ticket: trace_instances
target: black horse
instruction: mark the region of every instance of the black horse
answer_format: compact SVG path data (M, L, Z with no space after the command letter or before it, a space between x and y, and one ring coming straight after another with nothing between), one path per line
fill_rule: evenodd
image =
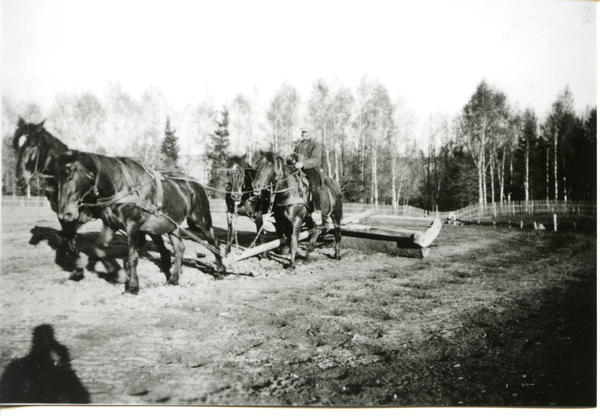
M228 179L225 198L227 209L228 233L226 252L228 254L235 238L237 244L237 237L236 222L239 215L247 216L255 222L257 230L257 239L260 238L261 243L264 243L265 237L263 230L263 220L262 216L269 211L270 196L267 190L258 195L253 194L252 182L256 174L256 169L253 165L253 159L256 160L259 156L258 152L254 153L250 152L242 156L232 156L228 157L227 174Z
M77 221L82 214L102 219L103 225L96 254L110 273L118 272L118 265L107 258L105 251L117 229L126 230L129 249L127 264L126 292L136 294L140 291L137 273L139 234L143 232L150 235L161 254L161 265L169 284L177 285L181 271L184 247L180 234L184 229L178 226L186 219L190 230L202 233L211 246L206 245L215 255L218 277L222 277L227 272L221 258L219 243L214 234L208 198L204 189L194 178L173 173L158 172L128 158L120 157L111 157L70 150L59 157L57 164L58 215L61 220L67 222ZM170 253L164 246L161 234L168 234L175 254L175 265L171 275L170 271L171 263Z
M27 123L20 118L17 124L17 128L12 138L12 144L17 156L16 171L16 177L17 185L22 189L26 188L31 179L36 176L42 177L46 183L44 192L54 213L58 211L57 198L56 165L59 156L69 150L65 144L47 131L44 127L44 121L38 124ZM83 276L83 266L79 260L79 251L77 247L76 232L81 225L93 219L85 214L78 216L77 221L67 222L60 220L63 236L66 240L66 254L69 264L77 264L71 276L72 280L81 280Z
M340 225L342 217L343 204L341 191L338 184L332 179L325 176L323 182L328 191L329 199L321 201L321 207L314 207L312 201L308 182L303 180L303 173L299 171L293 171L285 162L283 157L267 151L258 163L256 176L252 183L253 188L257 191L269 189L275 194L273 210L276 229L280 237L286 237L291 250L291 268L295 268L295 257L298 247L298 237L305 222L312 236L307 249L307 260L314 247L315 243L320 234L311 216L314 209L319 209L331 217L334 225L335 245L335 256L337 260L341 259L340 247L341 237Z

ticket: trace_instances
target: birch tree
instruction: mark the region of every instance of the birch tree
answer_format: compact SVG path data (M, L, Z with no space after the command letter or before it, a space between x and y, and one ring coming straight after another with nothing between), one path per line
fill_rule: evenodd
M340 86L335 79L330 82L320 78L313 85L308 103L308 120L316 128L323 146L326 162L326 167L328 175L335 178L339 183L343 170L343 151L349 125L353 100L351 92L348 88Z
M171 112L165 96L161 89L155 86L146 89L142 94L140 106L140 112L141 116L137 126L140 130L139 138L132 146L133 152L141 161L150 165L158 165L160 161L160 151L161 141L164 135L165 129L165 120L170 119Z
M565 165L565 143L572 127L572 124L575 117L573 109L573 98L568 86L552 105L552 109L545 122L542 127L543 135L548 143L552 145L553 155L553 159L554 199L559 200L559 176L562 180L563 198L567 201L567 173L565 169L561 169L562 175L559 175L559 157L563 168Z
M290 153L295 130L298 123L298 114L300 102L300 98L296 88L286 81L275 93L267 110L266 116L268 128L271 140L271 147L273 151Z
M372 204L378 205L379 201L379 187L378 164L381 149L389 143L389 137L392 133L393 128L392 117L392 109L391 100L386 87L378 81L373 81L370 86L371 90L369 97L362 112L364 120L365 130L369 139L371 162L371 192L370 199Z
M229 116L230 146L230 150L234 153L241 154L247 152L251 152L257 149L263 144L261 140L262 139L259 118L259 113L258 94L255 88L251 94L247 96L239 92L229 106L230 111Z
M478 86L474 94L467 105L463 109L461 116L461 135L467 146L478 169L479 198L479 202L482 206L487 204L487 184L486 171L490 165L489 150L490 144L495 139L494 134L498 134L499 124L503 119L505 108L506 98L504 94L496 91L487 85L486 81L482 81Z
M91 92L85 92L81 94L59 94L56 98L51 110L48 120L48 126L54 130L58 138L70 147L80 150L97 153L101 150L101 146L106 119L105 109L101 102L95 94Z
M141 138L143 134L139 126L139 120L142 118L140 104L118 83L110 83L105 90L104 100L106 111L106 127L104 131L104 138L101 144L110 156L128 156L136 153L136 144Z
M406 103L401 97L397 97L393 107L393 130L390 139L389 147L391 152L391 193L392 205L394 209L398 208L403 182L406 177L407 169L398 168L398 157L401 153L404 157L408 156L411 143L414 143L414 129L416 122L416 117L413 112L409 109Z
M530 167L532 151L532 146L535 145L538 134L538 126L534 111L531 109L526 109L522 118L522 124L520 146L523 150L524 178L524 198L527 203L531 198L530 193L532 189L530 179Z

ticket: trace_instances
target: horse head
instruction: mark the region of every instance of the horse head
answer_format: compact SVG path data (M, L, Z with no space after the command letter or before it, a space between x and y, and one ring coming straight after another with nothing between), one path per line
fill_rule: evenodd
M231 194L231 198L238 203L242 200L243 193L248 190L247 170L251 169L246 162L245 156L231 156L228 159L227 173L228 172L228 190Z
M256 166L257 170L256 174L252 182L252 186L255 194L259 193L270 186L276 184L282 176L284 169L284 163L282 157L271 152L261 152L261 157Z
M97 182L98 173L92 158L86 153L75 151L68 151L59 157L57 163L58 213L58 218L63 221L67 222L76 221L79 217L79 210L83 201L88 195L97 196L96 182Z
M16 174L17 185L23 189L26 187L32 177L37 174L44 174L53 176L55 174L54 163L57 156L67 151L67 146L47 132L44 127L44 121L38 124L28 123L19 118L16 130L12 138L13 148L17 155Z
M31 178L36 172L36 166L39 161L39 136L43 128L44 122L38 124L26 123L20 118L17 124L17 128L12 137L13 148L16 153L17 159L15 176L18 186L22 189L26 188Z

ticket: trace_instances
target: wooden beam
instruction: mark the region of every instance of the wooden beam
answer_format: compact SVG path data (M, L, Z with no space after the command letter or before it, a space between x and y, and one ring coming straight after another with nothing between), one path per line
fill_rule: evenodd
M272 250L277 248L283 244L288 240L284 237L255 247L247 249L242 253L238 256L233 257L234 261L239 261L262 253L266 251ZM308 231L304 231L300 233L298 240L300 241L305 239L309 237L310 233Z
M420 231L396 229L387 229L362 225L355 225L342 227L342 235L352 237L386 241L398 241L398 248L428 248L438 235L441 229L441 221L436 218L431 224L429 228L425 231Z
M244 252L238 256L233 257L234 261L239 261L262 253L266 251L273 250L277 248L286 242L286 238L281 238L258 246L253 248L244 250ZM341 224L350 224L354 222L357 222L370 216L372 212L368 211L363 212L358 214L352 215L346 218L341 220ZM309 231L305 231L300 233L299 238L299 242L309 237L310 235ZM329 233L334 229L330 228Z

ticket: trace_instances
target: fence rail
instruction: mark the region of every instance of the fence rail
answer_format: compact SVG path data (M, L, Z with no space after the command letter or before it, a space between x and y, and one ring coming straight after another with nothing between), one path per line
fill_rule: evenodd
M481 218L493 218L503 216L534 215L554 214L573 215L587 215L596 216L597 212L597 206L595 203L586 201L559 201L537 200L535 201L514 201L499 203L489 203L485 206L481 204L476 204L451 212L441 212L437 214L442 217L453 217L457 219L466 220Z
M428 216L444 218L451 217L462 220L467 220L479 218L506 216L552 214L562 214L589 215L594 216L598 213L596 203L583 201L553 201L540 200L536 201L514 201L484 205L476 204L451 212L432 212L406 205L400 206L395 210L389 205L378 205L351 203L344 204L344 214L349 215L363 212L369 210L374 215L385 215L409 217L424 217ZM41 207L51 207L46 197L38 196L27 197L23 196L2 196L2 206ZM211 211L215 213L226 213L226 205L224 199L210 199Z
M23 196L2 196L2 206L9 206L32 207L50 207L50 204L47 198L42 196L33 196L29 197Z
M398 206L396 210L390 205L376 205L368 204L348 203L344 203L343 209L345 214L351 214L360 213L366 211L371 211L373 215L385 215L409 217L426 217L429 211L407 205ZM430 211L429 215L431 215Z

